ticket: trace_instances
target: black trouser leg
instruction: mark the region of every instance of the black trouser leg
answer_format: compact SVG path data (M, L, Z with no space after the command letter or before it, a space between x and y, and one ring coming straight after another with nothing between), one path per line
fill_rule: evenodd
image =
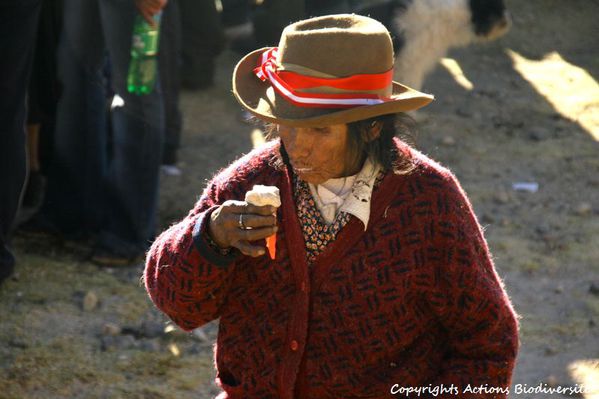
M224 49L224 32L214 0L179 0L182 36L182 59L181 78L183 85L191 89L201 89L210 86L213 82L215 57Z
M25 140L26 94L33 58L33 51L41 1L13 0L0 5L0 74L0 281L10 275L14 266L14 258L8 247L9 232L14 222L26 173Z
M177 151L179 150L182 121L181 113L179 107L179 69L181 46L180 17L178 1L169 1L163 13L163 27L161 31L159 61L159 70L165 110L165 138L162 164L173 165L177 163Z

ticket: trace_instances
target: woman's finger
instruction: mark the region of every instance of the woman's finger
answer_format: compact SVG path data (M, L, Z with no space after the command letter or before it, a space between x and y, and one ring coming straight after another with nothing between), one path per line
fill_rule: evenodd
M246 213L262 215L266 216L267 215L272 215L276 213L277 209L277 208L269 205L263 206L259 206L247 204L244 211L239 213Z
M246 230L239 230L234 235L239 238L239 241L255 241L264 239L276 233L278 229L277 225L270 227L264 227Z
M277 217L271 214L267 216L258 215L254 214L249 214L247 215L242 215L244 223L246 227L256 228L265 227L272 227L277 225Z
M142 10L144 11L140 11L140 13L145 20L153 27L157 26L156 25L155 22L153 18L153 14L148 10Z
M245 213L246 214L241 213L239 214L230 214L226 215L226 226L232 228L236 228L244 230L248 228L252 228L253 229L263 227L271 227L276 225L277 221L276 216L270 214L267 216Z
M209 226L209 233L213 241L222 248L236 245L232 244L241 241L254 241L263 239L275 233L277 220L275 215L276 208L269 206L253 206L241 201L226 201L212 213Z
M253 245L246 241L239 241L232 246L236 248L245 255L255 257L263 256L266 252L264 247Z
M228 213L242 214L246 214L271 215L275 213L277 208L270 206L259 206L251 205L246 202L242 201L232 201L227 201L222 205Z

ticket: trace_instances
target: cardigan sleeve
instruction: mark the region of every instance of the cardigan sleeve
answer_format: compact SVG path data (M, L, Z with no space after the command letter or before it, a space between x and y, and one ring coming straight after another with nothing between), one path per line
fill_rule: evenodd
M459 389L461 398L506 398L510 384L518 347L518 328L516 315L492 262L488 248L471 206L459 184L452 174L445 178L444 192L438 196L435 248L440 250L442 261L437 264L435 273L436 289L430 301L448 337L448 350L435 385L449 386L453 384Z
M221 204L228 200L243 200L245 193L253 184L276 185L280 176L279 170L275 167L278 156L279 141L275 140L264 145L243 156L216 175L207 186L199 200L185 218L165 231L155 240L147 254L144 276L145 287L155 305L183 329L189 331L220 317L221 308L226 304L227 295L236 269L236 260L243 255L235 249L225 255L213 247L207 239L207 229L211 213Z
M235 251L228 255L224 255L217 251L206 241L207 227L211 212L225 199L219 199L217 184L212 182L186 218L162 233L154 242L147 254L144 278L147 291L154 304L183 329L189 331L219 317L219 310L225 299L229 281L234 268L234 262L239 253Z

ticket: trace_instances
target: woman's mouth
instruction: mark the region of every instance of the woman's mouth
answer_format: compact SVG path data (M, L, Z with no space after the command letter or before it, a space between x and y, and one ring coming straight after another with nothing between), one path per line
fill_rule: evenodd
M302 180L308 183L319 184L323 182L323 181L327 179L322 177L322 172L319 171L319 169L303 164L296 164L292 163L293 170L296 175Z
M300 164L292 163L293 168L296 172L303 173L309 173L314 171L314 168L304 164Z
M303 173L309 173L313 171L313 169L311 168L294 167L294 169L296 172Z

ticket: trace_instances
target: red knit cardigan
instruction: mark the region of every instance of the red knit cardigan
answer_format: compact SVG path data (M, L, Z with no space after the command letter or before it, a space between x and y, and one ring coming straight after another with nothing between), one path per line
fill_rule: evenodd
M277 166L280 143L276 141L241 158L217 176L210 183L187 217L161 234L148 252L144 283L154 303L184 330L191 330L220 317L215 358L218 384L224 391L219 398L297 398L370 398L405 397L406 389L446 389L438 398L503 398L510 381L518 346L516 317L491 260L486 243L467 198L452 173L396 140L397 150L411 153L416 168L407 175L389 173L372 195L370 222L366 231L361 221L353 217L308 270L303 238L292 195L291 177L285 166ZM224 256L212 249L204 239L210 212L227 199L243 200L244 194L256 184L275 185L281 189L276 260L266 257L252 258L236 253ZM434 397L422 390L419 397Z

